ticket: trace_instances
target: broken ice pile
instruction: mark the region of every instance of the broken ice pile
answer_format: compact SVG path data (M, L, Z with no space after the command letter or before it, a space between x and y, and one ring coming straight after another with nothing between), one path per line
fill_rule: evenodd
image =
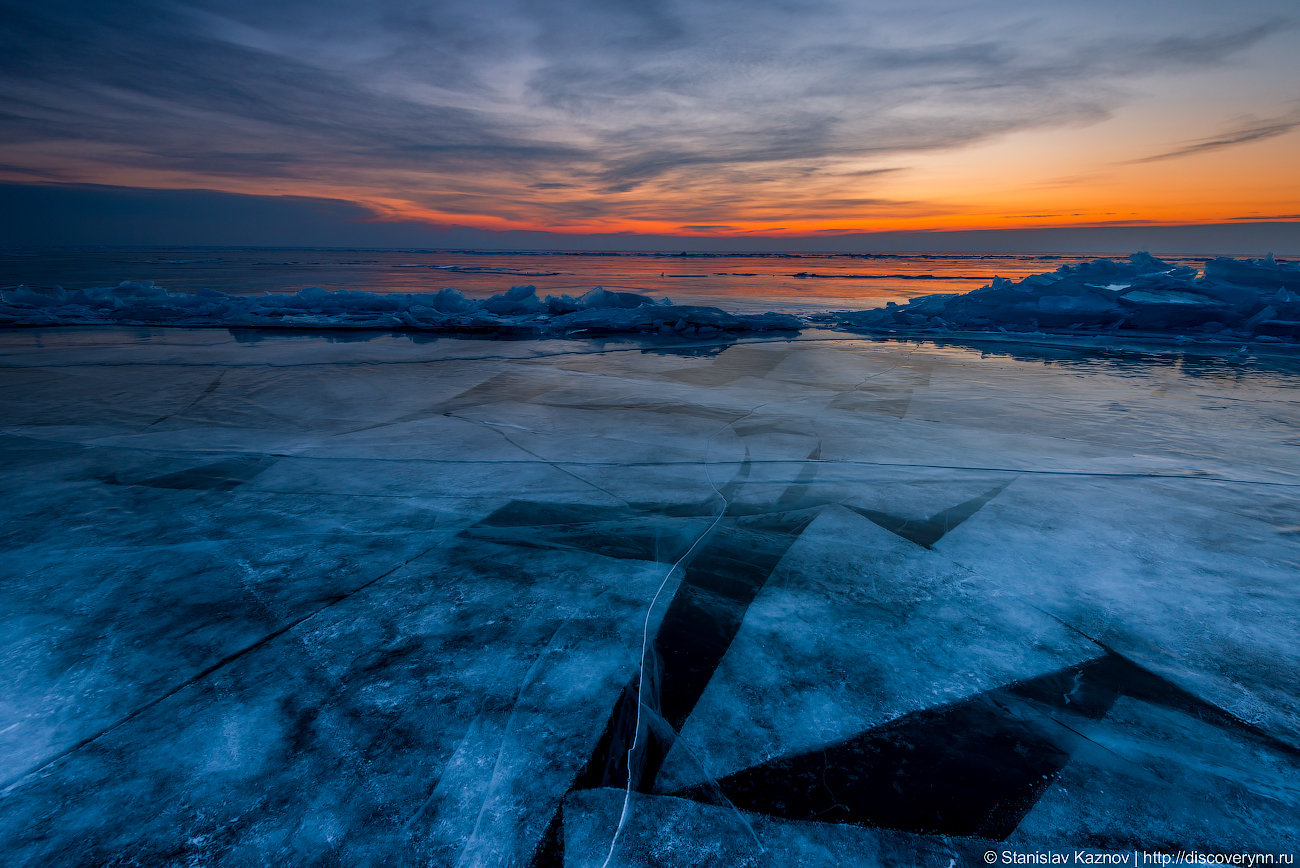
M1201 277L1192 266L1175 266L1140 251L1124 261L1099 259L1024 278L1017 282L995 277L992 283L965 295L931 295L913 299L904 307L891 303L886 308L841 315L840 325L867 330L976 330L1032 332L1043 330L1132 330L1152 332L1190 332L1264 341L1293 340L1300 336L1300 263L1267 258L1242 260L1221 257L1208 261Z
M1091 330L1214 335L1225 339L1288 342L1300 339L1300 263L1267 258L1242 260L1220 257L1207 262L1202 276L1195 267L1169 264L1141 251L1124 260L1098 259L1013 281L995 277L992 283L967 294L922 296L905 305L805 317L771 312L759 315L732 313L713 307L681 305L631 292L614 292L598 287L576 298L567 295L538 297L534 285L518 286L484 300L471 299L453 287L434 293L380 293L308 287L295 294L230 295L205 288L193 294L170 291L151 282L124 281L117 286L68 291L60 287L11 287L0 290L0 326L40 326L109 324L202 327L353 329L439 332L530 337L624 333L695 335L798 329L811 323L871 332L983 331L1080 333Z
M434 293L387 294L359 291L332 291L310 286L295 294L266 294L257 297L235 296L204 288L195 294L172 292L151 282L124 281L117 286L68 291L59 286L35 288L21 285L0 291L0 325L81 325L104 324L201 326L257 328L329 328L407 330L531 336L655 331L682 334L798 329L802 324L796 317L772 313L757 315L732 314L713 307L679 305L634 293L609 291L598 287L577 298L568 296L537 298L535 286L517 286L485 300L472 300L453 287Z

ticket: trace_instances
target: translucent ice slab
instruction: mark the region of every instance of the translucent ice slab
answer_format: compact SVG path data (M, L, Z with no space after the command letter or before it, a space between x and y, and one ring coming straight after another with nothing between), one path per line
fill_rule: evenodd
M799 338L657 343L644 339L473 341L375 334L363 341L257 331L32 328L0 333L5 541L0 570L5 665L0 672L0 849L6 864L201 864L674 865L972 864L988 850L1293 852L1300 840L1300 643L1297 362L1282 356L945 345L809 332Z

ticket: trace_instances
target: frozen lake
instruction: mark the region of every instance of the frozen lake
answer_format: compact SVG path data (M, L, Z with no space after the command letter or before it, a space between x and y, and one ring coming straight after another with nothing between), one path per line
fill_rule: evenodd
M68 291L147 279L175 292L194 293L206 288L241 296L297 292L306 287L385 293L427 293L453 285L475 300L506 291L511 285L535 284L541 298L548 294L579 296L596 286L671 298L678 303L719 306L734 312L760 313L770 310L801 312L872 308L926 294L967 292L989 283L995 275L1017 279L1087 258L1079 255L1021 254L703 254L552 252L177 249L154 250L0 250L0 285L64 286ZM1165 256L1170 263L1200 266L1205 257Z
M5 865L867 866L983 864L985 852L1164 851L1291 853L1300 848L1300 362L1297 358L867 340L826 332L748 342L517 341L112 328L0 331L4 508L0 850Z

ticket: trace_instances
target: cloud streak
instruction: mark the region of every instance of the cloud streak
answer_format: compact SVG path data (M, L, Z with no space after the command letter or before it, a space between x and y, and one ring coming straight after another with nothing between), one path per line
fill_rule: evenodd
M1247 0L1227 16L1210 3L1152 3L1147 17L1112 25L1097 23L1133 5L1102 0L1088 9L1044 13L1036 3L938 1L927 7L894 2L750 0L478 0L379 0L365 5L337 0L201 0L197 2L53 0L5 4L0 46L0 162L12 167L6 175L147 186L206 186L243 192L309 192L355 199L383 211L431 213L488 226L594 226L656 220L665 225L708 226L757 221L857 219L880 208L915 214L933 208L873 193L905 155L958 149L1016 131L1092 123L1107 117L1127 98L1128 82L1143 75L1212 67L1254 48L1275 31L1287 6L1267 0ZM1163 160L1283 133L1280 121L1145 159Z
M1293 114L1286 117L1263 121L1252 121L1242 125L1226 133L1193 142L1174 150L1131 161L1135 164L1151 163L1218 151L1238 145L1272 138L1283 135L1300 126L1300 114Z

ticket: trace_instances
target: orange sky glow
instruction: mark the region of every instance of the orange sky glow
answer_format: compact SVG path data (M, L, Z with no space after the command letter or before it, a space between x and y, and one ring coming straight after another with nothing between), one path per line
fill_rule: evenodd
M1300 35L1276 1L1250 0L1228 10L1207 2L1128 4L1103 0L1084 9L1015 2L940 3L934 9L891 3L755 4L746 18L722 0L634 9L559 4L548 12L507 0L445 9L425 30L396 28L386 17L357 11L300 33L290 17L233 0L154 15L168 30L134 56L130 47L90 56L79 70L67 45L27 61L35 74L12 81L7 107L15 132L0 144L0 181L19 184L84 184L345 200L368 208L374 221L579 234L815 236L878 231L1220 223L1299 219L1300 199ZM84 41L99 47L110 24L94 24Z

